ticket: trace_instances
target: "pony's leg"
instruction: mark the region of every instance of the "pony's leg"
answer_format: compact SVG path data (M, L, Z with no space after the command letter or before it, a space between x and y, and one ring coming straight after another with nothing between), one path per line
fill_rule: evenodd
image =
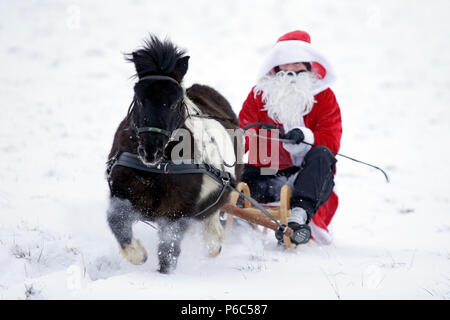
M147 252L141 245L139 241L134 238L132 232L132 225L138 218L138 214L133 209L131 204L128 200L124 200L116 198L112 198L107 213L107 220L111 230L118 242L122 253L129 262L138 265L143 264L147 259Z
M159 236L160 240L158 249L159 265L160 267L159 272L164 273L168 273L175 269L177 262L179 256L181 251L180 244L185 232L189 225L189 219L184 218L173 221L169 221L165 220L159 223Z
M203 234L207 249L210 256L213 257L217 256L221 251L222 246L225 236L224 230L220 221L220 209L203 220Z

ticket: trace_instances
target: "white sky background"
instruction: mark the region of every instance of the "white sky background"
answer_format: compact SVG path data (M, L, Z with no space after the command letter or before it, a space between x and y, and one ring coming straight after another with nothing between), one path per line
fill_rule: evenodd
M450 135L450 75L448 1L176 1L127 1L110 3L95 1L0 1L0 270L0 298L26 298L24 286L34 284L39 298L90 297L120 297L123 288L133 289L133 280L143 287L130 293L131 297L151 298L155 286L165 287L169 280L173 290L163 291L162 298L177 298L186 296L191 283L199 283L195 298L337 298L332 282L339 288L339 298L449 298L450 180L448 139ZM126 112L132 97L134 66L125 62L122 54L138 48L148 33L169 37L192 56L185 84L201 83L214 87L228 99L237 113L254 83L257 71L264 55L280 35L296 29L303 29L311 34L313 44L325 53L337 70L338 82L332 87L341 106L344 130L341 152L387 169L392 181L388 186L377 171L343 159L339 160L337 180L341 204L332 226L336 245L326 248L310 245L289 254L277 251L270 236L233 234L216 260L199 257L195 233L187 237L176 273L167 281L156 273L155 234L144 226L136 226L136 233L153 257L142 267L129 266L120 256L105 221L108 189L104 176L104 165L116 127ZM278 296L272 289L281 273L308 287L312 294ZM74 265L88 270L81 290L69 290L65 284L67 268ZM373 270L382 280L368 289L360 282ZM245 278L242 287L232 285L233 280ZM198 277L198 268L212 271ZM260 286L261 279L268 280L266 289Z

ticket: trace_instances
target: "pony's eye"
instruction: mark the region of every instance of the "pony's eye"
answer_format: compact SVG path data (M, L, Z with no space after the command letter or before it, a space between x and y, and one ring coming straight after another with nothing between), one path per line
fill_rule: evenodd
M175 103L171 105L170 108L171 110L172 108L172 110L176 108L178 104L176 103Z

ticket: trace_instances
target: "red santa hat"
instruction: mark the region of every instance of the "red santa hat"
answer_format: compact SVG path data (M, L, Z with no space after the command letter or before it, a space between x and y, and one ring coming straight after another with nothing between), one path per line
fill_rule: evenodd
M316 94L327 89L336 79L335 73L329 61L316 49L312 47L310 35L306 32L297 30L288 33L279 38L276 44L271 49L265 59L258 75L258 80L271 71L274 67L285 64L299 62L310 62L312 67L311 71L317 74L319 79L313 89L313 93Z

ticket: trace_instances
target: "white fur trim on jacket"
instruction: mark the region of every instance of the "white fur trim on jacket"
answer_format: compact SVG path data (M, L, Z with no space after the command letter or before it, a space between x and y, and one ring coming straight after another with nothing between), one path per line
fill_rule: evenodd
M326 71L326 74L324 78L317 81L313 88L313 94L315 95L327 89L336 79L336 75L330 63L322 53L312 47L310 43L302 41L290 40L277 42L271 49L266 57L258 74L257 81L267 74L275 67L284 64L298 62L316 62L321 64Z
M297 166L301 165L306 154L312 147L303 143L297 144L293 144L283 143L283 146L290 154L293 165ZM304 141L313 145L314 141L314 134L309 128L305 127L297 127L289 128L285 127L285 131L287 132L295 128L300 129L303 133L305 137Z

